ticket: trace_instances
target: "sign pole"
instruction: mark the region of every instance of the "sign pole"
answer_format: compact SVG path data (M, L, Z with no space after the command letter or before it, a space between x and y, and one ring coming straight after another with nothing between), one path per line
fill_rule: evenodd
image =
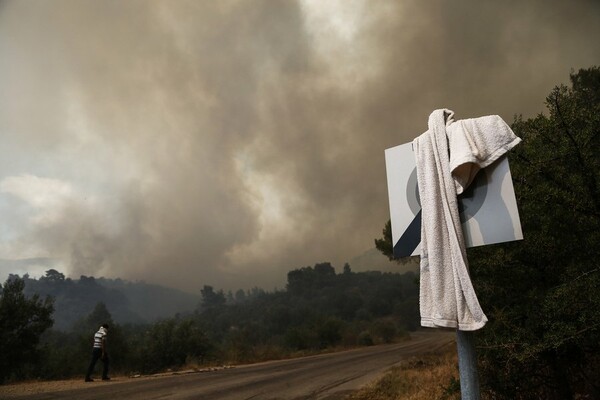
M477 361L474 340L474 332L457 330L457 345L459 369L461 390L461 396L462 400L480 400L479 379L477 367Z

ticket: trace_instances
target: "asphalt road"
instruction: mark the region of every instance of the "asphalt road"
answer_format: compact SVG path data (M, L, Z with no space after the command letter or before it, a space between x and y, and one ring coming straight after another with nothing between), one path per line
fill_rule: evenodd
M18 397L20 399L75 399L80 400L103 399L191 399L214 400L262 400L339 399L364 385L373 381L394 365L412 356L421 355L438 349L454 340L454 332L429 330L412 334L412 340L401 343L368 347L353 350L294 359L261 363L202 373L159 377L151 379L127 379L117 382L88 384L85 388L73 390L43 393Z

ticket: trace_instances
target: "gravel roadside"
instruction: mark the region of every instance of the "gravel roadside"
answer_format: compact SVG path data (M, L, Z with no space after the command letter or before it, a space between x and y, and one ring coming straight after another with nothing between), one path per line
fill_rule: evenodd
M151 375L119 376L113 377L108 381L104 381L95 378L94 382L84 382L83 378L78 379L47 381L27 381L10 384L0 385L0 400L16 399L22 396L53 392L57 392L88 387L92 387L96 385L111 385L129 382L133 380L144 380L155 379L168 376L207 372L223 369L233 368L233 366L226 366L222 367L214 367L210 368L186 370L174 372L168 372Z

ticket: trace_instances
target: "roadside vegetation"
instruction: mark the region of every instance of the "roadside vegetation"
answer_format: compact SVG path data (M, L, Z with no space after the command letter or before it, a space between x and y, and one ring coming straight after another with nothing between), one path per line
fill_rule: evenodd
M539 399L600 399L600 96L600 68L594 67L571 73L571 86L562 85L555 87L546 99L547 113L529 119L515 118L512 128L524 141L508 154L524 237L522 241L468 249L471 276L479 299L489 319L488 325L476 334L483 397L500 400ZM384 230L384 237L376 241L378 248L385 254L391 254L391 233L387 224Z
M439 353L409 359L394 367L380 379L344 399L345 400L429 400L433 399L440 400L460 400L460 387L457 356L455 344L445 346Z
M95 279L90 277L80 280L67 280L59 271L49 270L41 280L11 276L4 285L0 298L0 312L4 313L0 327L0 351L7 362L0 364L0 381L16 381L26 379L59 379L83 376L90 356L92 336L102 323L110 323L109 350L112 372L116 374L145 374L184 368L244 363L292 357L359 346L367 346L401 340L407 336L407 332L418 328L418 281L415 273L398 274L375 272L353 272L347 263L339 274L330 263L320 263L310 267L304 267L288 272L286 289L268 292L258 289L227 294L208 285L200 288L200 301L194 311L178 314L150 323L119 323L113 318L111 306L101 302L67 329L60 330L51 328L55 297L76 310L76 301L85 302L93 292L103 293ZM38 293L26 297L25 283L38 288ZM115 289L110 289L114 297L124 297ZM65 297L62 289L76 295ZM22 341L12 340L20 335ZM43 324L32 324L38 320ZM23 317L15 320L14 315Z

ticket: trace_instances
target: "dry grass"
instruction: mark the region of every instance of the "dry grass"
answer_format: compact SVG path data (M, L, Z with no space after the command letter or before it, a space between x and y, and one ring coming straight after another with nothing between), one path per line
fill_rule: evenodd
M460 399L460 388L458 378L458 364L455 346L448 346L440 353L411 359L392 369L381 379L348 397L346 400L429 400L435 399L446 400Z

